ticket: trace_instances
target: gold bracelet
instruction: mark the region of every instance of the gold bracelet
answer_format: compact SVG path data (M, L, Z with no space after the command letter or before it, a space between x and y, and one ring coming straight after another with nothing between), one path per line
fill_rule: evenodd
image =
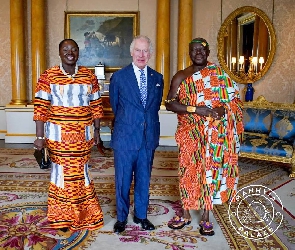
M168 99L164 101L166 104L167 104L176 100L176 98L171 98L173 99Z
M194 106L187 106L187 109L186 107L187 112L191 113L195 113L196 111L196 107Z

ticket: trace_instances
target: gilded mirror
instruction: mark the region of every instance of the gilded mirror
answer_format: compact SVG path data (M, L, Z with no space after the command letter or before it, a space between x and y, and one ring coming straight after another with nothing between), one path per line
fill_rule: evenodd
M218 34L218 59L221 66L229 75L232 79L238 83L252 83L260 79L268 70L273 60L276 48L276 39L273 26L270 20L264 12L256 7L248 6L239 8L230 14L223 23Z

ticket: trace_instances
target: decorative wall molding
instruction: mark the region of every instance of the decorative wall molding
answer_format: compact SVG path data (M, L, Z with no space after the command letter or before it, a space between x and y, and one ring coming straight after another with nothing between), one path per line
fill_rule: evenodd
M35 135L35 123L33 120L33 106L31 105L19 107L19 105L7 105L5 108L6 120L7 130L5 136L5 143L31 143L34 141Z

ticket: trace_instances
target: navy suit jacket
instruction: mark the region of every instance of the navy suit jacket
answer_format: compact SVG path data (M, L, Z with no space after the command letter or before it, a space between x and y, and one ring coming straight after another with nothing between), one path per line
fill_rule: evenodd
M144 108L141 102L138 84L133 68L132 63L116 72L111 75L109 93L110 101L115 118L113 131L110 145L113 149L120 150L137 150L141 147L143 138L146 138L147 148L155 150L159 143L160 130L159 115L158 113L160 108L163 92L163 87L164 83L162 74L161 74L149 67L147 67L147 98L146 107Z

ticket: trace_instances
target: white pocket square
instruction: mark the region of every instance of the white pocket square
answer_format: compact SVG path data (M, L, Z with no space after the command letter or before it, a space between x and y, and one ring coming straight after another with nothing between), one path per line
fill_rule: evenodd
M160 87L160 84L158 83L157 82L156 87Z

